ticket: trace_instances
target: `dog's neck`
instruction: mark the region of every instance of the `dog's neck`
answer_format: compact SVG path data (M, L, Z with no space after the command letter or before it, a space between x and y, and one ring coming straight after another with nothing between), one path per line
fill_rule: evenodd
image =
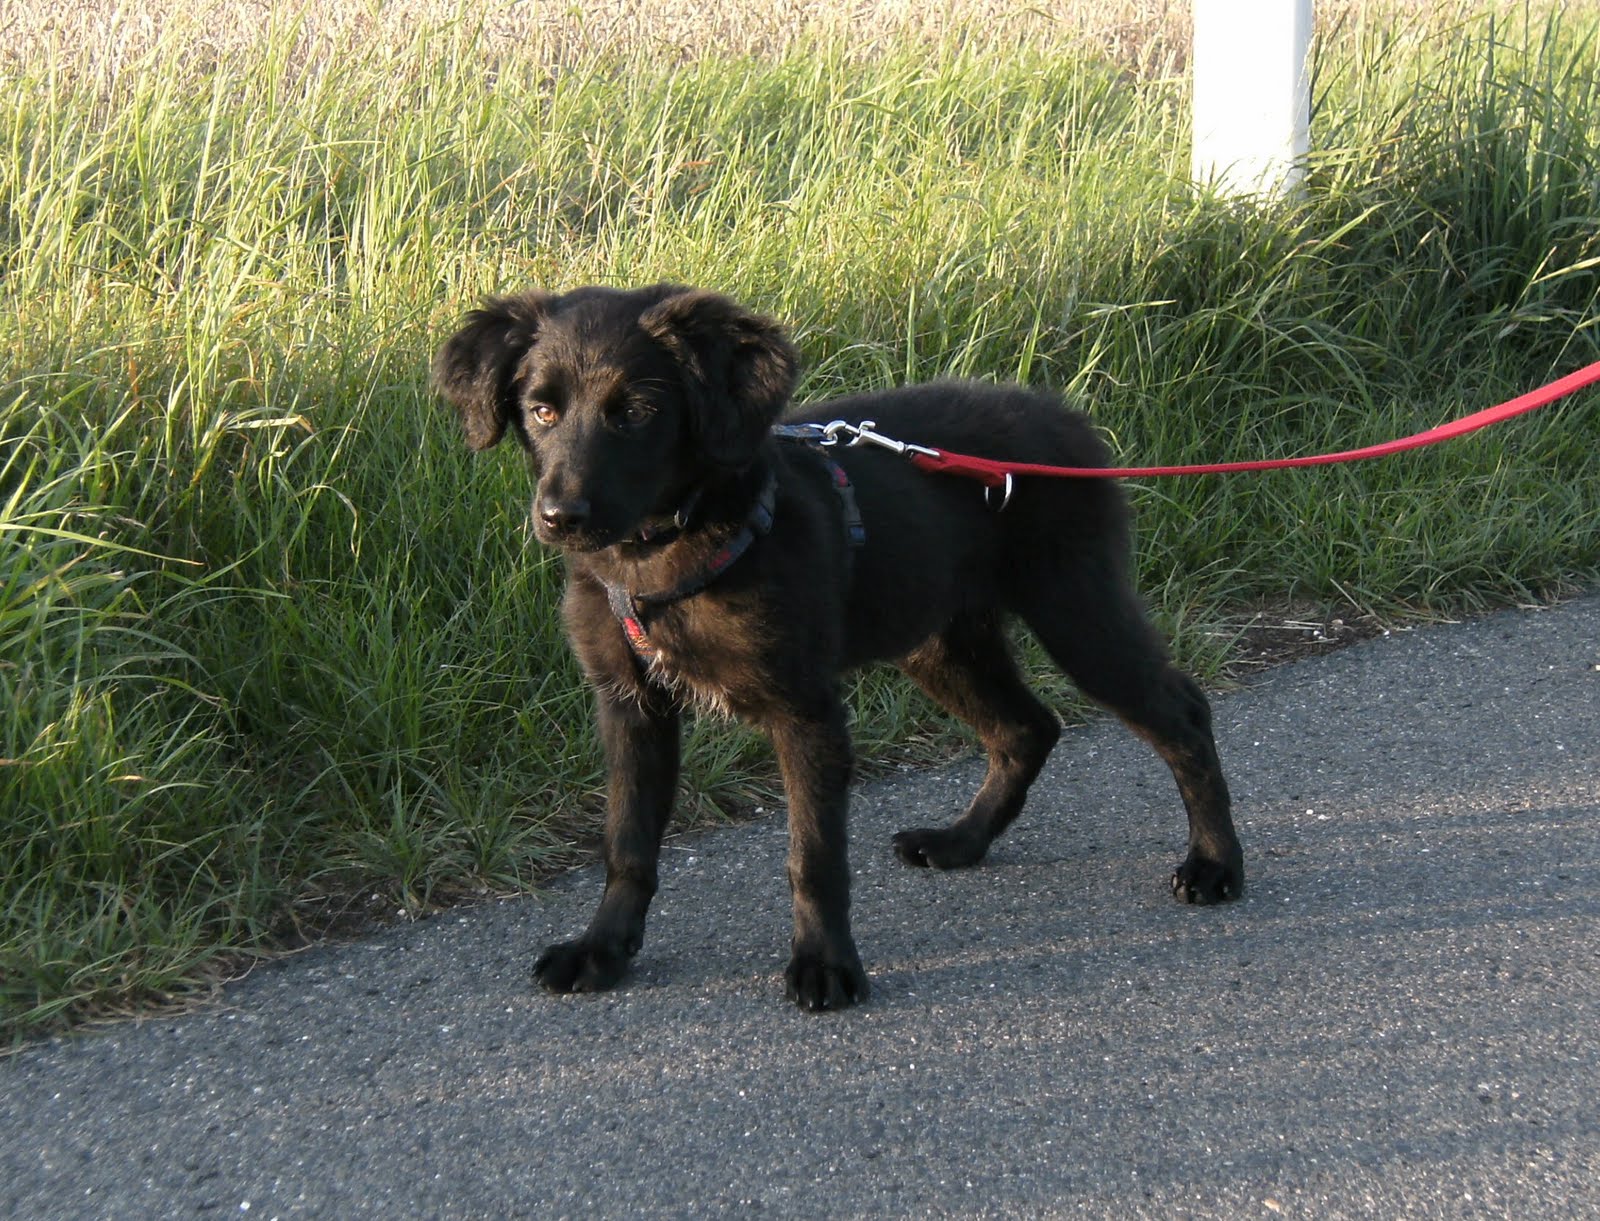
M759 471L761 482L755 499L737 525L724 530L709 529L709 521L693 529L687 520L677 529L673 541L666 543L620 543L586 560L583 567L604 586L612 612L619 621L637 660L643 665L658 656L647 627L655 613L694 596L716 582L760 538L771 530L776 499L776 473L763 464ZM717 503L714 494L695 497L708 503L708 519L716 515ZM628 561L626 552L653 552L653 558Z
M690 527L693 522L706 486L701 484L691 489L671 512L655 515L642 522L631 541L638 544L659 544L671 541Z
M700 553L711 554L745 527L761 499L771 468L771 461L759 460L741 470L719 473L699 482L680 498L677 509L648 517L629 538L584 558L584 566L608 584L622 584L637 592L645 591L700 561Z

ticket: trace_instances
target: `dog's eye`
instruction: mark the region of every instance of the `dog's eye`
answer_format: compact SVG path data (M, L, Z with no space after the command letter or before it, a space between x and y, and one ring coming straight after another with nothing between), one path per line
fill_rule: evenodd
M548 403L533 403L528 410L528 415L541 426L548 427L555 425L560 419L561 413L556 407Z
M655 409L646 403L639 401L630 401L617 413L617 417L624 426L631 428L638 428L643 426L651 420L655 414Z

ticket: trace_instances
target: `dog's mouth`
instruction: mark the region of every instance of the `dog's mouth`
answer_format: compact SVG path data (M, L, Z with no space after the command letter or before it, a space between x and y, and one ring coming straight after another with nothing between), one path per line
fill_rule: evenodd
M628 542L648 541L648 532L643 521L619 527L614 517L596 521L592 516L580 523L555 523L545 520L535 511L531 517L534 535L540 544L567 554L578 555L595 553Z
M685 524L684 518L670 514L642 514L617 505L597 509L586 497L565 502L559 509L553 506L541 510L542 497L536 496L530 510L530 518L534 535L542 545L570 554L585 554L601 551L620 544L634 542L644 544L667 541L681 533ZM574 507L582 505L581 513Z
M589 554L604 550L622 540L626 536L607 531L601 531L593 528L575 529L552 529L535 518L534 525L534 535L541 544L568 554Z

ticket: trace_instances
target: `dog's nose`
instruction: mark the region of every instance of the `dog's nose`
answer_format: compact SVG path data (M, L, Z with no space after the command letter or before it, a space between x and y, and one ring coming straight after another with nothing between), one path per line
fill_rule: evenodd
M589 519L591 510L589 502L585 498L578 497L569 499L542 498L536 506L536 514L541 524L552 534L565 534L582 527Z

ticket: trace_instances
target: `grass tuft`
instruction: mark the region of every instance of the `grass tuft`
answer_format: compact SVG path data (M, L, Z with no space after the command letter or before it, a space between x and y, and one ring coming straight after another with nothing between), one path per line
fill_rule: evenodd
M695 43L589 5L589 25L551 24L519 43L509 15L404 4L284 10L238 30L164 13L143 9L32 6L0 46L0 704L0 1021L14 1039L207 986L228 963L314 933L347 908L422 913L463 896L525 890L593 833L601 773L586 697L555 620L560 571L524 533L525 473L505 454L473 459L424 389L430 350L479 293L670 278L713 285L793 323L808 363L803 398L948 375L1029 381L1079 398L1128 461L1234 460L1368 445L1489 404L1600 356L1600 16L1588 8L1331 5L1317 54L1316 151L1303 195L1276 207L1211 199L1190 188L1181 20L1132 0L1108 23L1070 25L1080 6L905 17L868 40L824 4L777 33L729 23ZM1140 581L1185 664L1215 677L1238 609L1283 601L1432 615L1539 597L1600 569L1600 423L1593 394L1451 445L1356 467L1137 485ZM752 735L696 724L684 787L693 817L716 817L772 795L766 748ZM875 759L925 758L949 749L953 731L894 678L873 672L855 686L858 738ZM1007 30L1006 55L970 30Z

